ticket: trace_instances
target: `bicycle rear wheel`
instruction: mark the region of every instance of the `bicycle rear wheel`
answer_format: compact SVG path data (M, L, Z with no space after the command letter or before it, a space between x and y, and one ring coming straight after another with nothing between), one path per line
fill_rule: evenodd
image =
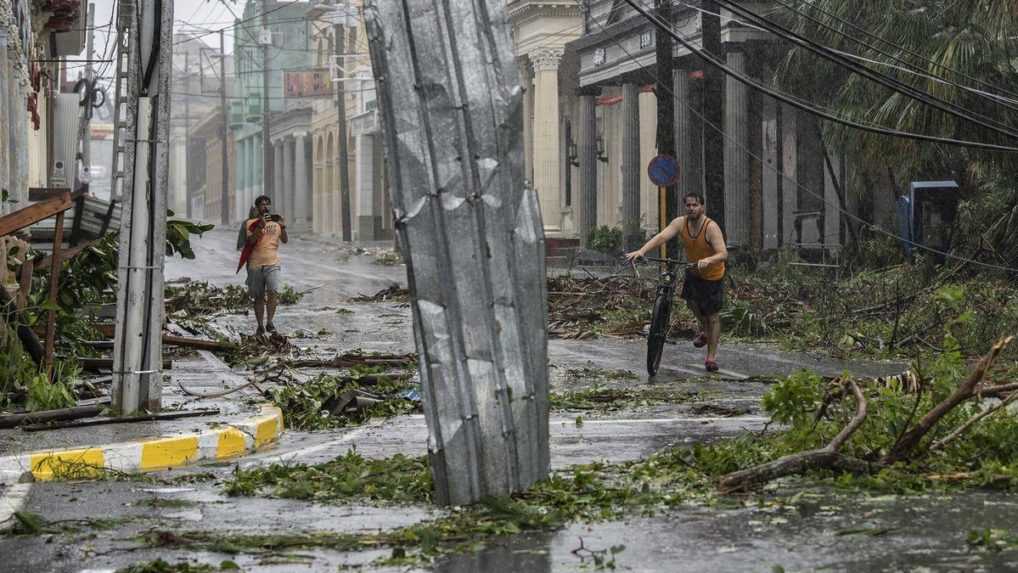
M655 376L659 368L665 342L668 334L672 301L670 288L667 293L659 293L655 302L650 329L648 334L647 355L647 369L649 376Z

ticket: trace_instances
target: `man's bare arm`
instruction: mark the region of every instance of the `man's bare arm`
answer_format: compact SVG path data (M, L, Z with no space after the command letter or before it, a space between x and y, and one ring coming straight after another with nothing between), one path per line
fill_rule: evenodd
M715 253L698 261L698 269L703 270L709 265L721 262L726 261L728 257L728 253L724 238L717 224L708 224L705 233L705 238L707 242L715 251Z
M649 252L678 235L684 223L684 217L677 217L663 230L649 240L639 249L630 253L626 253L625 257L629 260L644 256Z

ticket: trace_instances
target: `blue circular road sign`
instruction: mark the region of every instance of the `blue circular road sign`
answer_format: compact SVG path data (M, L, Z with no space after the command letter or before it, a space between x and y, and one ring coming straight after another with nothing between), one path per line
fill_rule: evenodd
M673 185L677 182L679 167L675 158L666 154L662 154L652 159L648 166L648 175L650 179L655 185L665 187Z

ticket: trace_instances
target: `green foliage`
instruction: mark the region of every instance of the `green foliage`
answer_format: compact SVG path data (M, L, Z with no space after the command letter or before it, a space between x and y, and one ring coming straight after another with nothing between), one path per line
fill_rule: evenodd
M37 411L50 410L71 407L77 403L72 389L67 383L61 380L50 382L44 373L34 375L28 385L26 407L29 411Z
M376 255L373 262L378 265L391 266L404 263L401 256L396 250L387 250L381 252Z
M38 370L34 362L24 351L18 338L13 329L8 327L0 331L0 410L7 408L13 401L22 399L28 386L37 376Z
M347 376L321 375L314 379L298 385L289 385L272 390L272 400L282 410L289 427L299 430L320 430L358 425L372 418L394 416L414 412L419 404L403 398L402 393L412 388L409 379L411 374L409 370L396 377L380 377L376 383L363 384L358 381L362 378L382 373L381 368L360 366L351 369ZM376 404L350 412L332 411L347 392L365 392L381 401Z
M168 220L166 226L166 256L169 257L178 254L185 259L194 259L195 255L190 244L191 235L195 235L202 236L204 233L213 229L215 225L209 224L201 224L183 220Z
M603 225L591 230L588 244L591 249L612 255L616 255L621 253L623 240L623 235L621 227L611 227Z
M301 291L297 291L289 285L284 285L282 289L277 294L277 301L283 305L290 305L297 304L303 297L306 293Z
M385 459L366 459L353 450L327 463L314 466L275 464L265 467L246 470L237 469L225 486L226 494L233 496L247 496L266 494L274 497L342 503L355 500L391 503L426 503L430 501L432 488L431 475L425 458L410 458L399 454Z
M825 385L823 380L817 373L806 370L800 370L772 387L765 395L762 400L763 408L775 422L782 424L801 425L811 420L820 405L825 393Z
M173 564L168 563L160 558L153 561L138 563L123 568L117 569L116 573L213 573L219 571L239 570L238 566L233 561L223 561L221 565L217 568L207 564L194 564L187 562L180 562Z
M719 314L724 332L732 336L742 337L767 336L772 330L765 316L760 314L760 310L747 301L736 299L728 302Z
M550 393L550 405L553 410L591 410L603 412L608 412L622 409L631 410L644 407L662 404L672 404L687 401L692 397L689 393L663 388L613 388L598 386L574 391L554 392Z

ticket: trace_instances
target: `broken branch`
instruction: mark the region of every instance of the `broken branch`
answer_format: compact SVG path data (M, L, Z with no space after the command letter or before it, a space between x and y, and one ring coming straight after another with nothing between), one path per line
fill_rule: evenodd
M746 469L727 474L721 478L719 485L723 494L745 489L752 485L767 482L781 477L802 473L809 470L825 468L858 473L868 473L871 469L871 463L854 457L843 455L839 451L846 441L855 433L865 420L867 415L867 401L856 381L847 381L856 399L857 409L853 419L823 448L784 456L776 460Z
M966 381L959 386L952 394L938 404L923 417L916 426L906 432L898 442L880 462L885 465L890 465L907 459L913 452L928 432L950 411L964 401L975 395L975 390L1001 351L1012 341L1014 337L1007 337L995 343L988 354L981 359Z

